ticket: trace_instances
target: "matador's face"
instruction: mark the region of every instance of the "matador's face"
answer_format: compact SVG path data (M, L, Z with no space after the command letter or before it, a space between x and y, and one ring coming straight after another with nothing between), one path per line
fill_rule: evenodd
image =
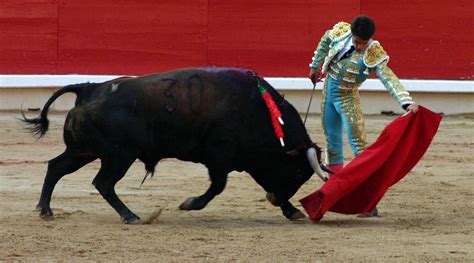
M369 42L369 40L365 40L358 36L354 35L352 37L352 43L356 51L360 53L364 51L367 47Z

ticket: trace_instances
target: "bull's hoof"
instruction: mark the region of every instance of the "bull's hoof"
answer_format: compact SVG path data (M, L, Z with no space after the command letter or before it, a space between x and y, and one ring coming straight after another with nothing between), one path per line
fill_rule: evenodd
M302 219L306 217L305 214L301 213L303 212L298 211L296 212L289 217L287 218L290 220L297 220Z
M128 219L122 218L123 223L128 224L137 225L135 224L140 224L140 219L137 217L132 217L134 218L130 218Z
M306 217L305 214L304 214L297 209L293 207L292 208L288 210L284 210L283 213L286 218L290 220L296 220L301 219Z
M199 197L190 197L186 199L179 207L180 210L188 210L186 211L195 210L200 210L205 207L205 205Z
M193 202L198 198L196 197L190 197L186 199L179 207L180 210L192 210L193 204Z
M52 210L49 208L40 208L41 210L40 214L40 218L42 218L42 219L47 221L52 220L54 220L54 216Z
M266 195L266 199L274 206L275 206L279 207L281 204L282 203L278 201L274 194L275 193L267 193Z

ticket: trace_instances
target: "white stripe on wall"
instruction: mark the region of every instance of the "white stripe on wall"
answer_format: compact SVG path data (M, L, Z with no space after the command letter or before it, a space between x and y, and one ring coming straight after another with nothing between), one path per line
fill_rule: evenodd
M122 76L120 75L0 75L0 88L30 88L59 87L67 85L88 82L102 82ZM474 93L474 81L466 80L424 80L402 79L401 82L409 92L428 92L451 93ZM309 79L304 78L267 77L266 80L278 90L311 90L313 87ZM376 79L368 79L361 88L361 90L376 91L385 91L384 87L380 81ZM316 89L322 89L322 83L318 83Z

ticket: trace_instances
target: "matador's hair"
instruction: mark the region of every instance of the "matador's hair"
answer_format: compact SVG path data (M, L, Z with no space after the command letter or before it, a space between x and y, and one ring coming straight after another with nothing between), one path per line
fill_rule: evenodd
M362 15L355 17L351 24L351 30L352 34L357 36L365 40L368 40L374 35L375 31L375 23L370 17Z

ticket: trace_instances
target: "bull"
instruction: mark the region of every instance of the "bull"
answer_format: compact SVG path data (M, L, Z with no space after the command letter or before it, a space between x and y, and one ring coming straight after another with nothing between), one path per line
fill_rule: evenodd
M279 206L285 217L291 220L306 217L288 201L296 192L315 172L324 179L320 166L321 150L310 138L296 109L280 95L265 80L249 70L234 68L219 68L212 67L186 69L137 77L124 77L101 83L85 83L65 86L54 93L48 100L37 118L29 119L22 113L28 128L40 138L47 132L49 123L47 116L49 107L63 93L76 93L75 106L68 112L63 129L63 137L66 147L64 152L48 162L48 166L37 208L44 219L53 218L50 202L55 185L64 175L72 173L96 159L101 159L101 166L92 183L101 195L117 212L124 223L137 224L140 219L120 200L115 191L115 185L124 176L131 165L138 159L144 163L147 174L153 175L157 163L164 158L172 158L204 164L207 168L211 183L206 192L201 195L188 198L178 207L182 210L200 210L225 188L228 175L231 171L246 171L267 193L267 199L275 206ZM264 86L277 105L285 122L283 126L285 145L281 146L275 135L268 109L259 91L258 85Z

